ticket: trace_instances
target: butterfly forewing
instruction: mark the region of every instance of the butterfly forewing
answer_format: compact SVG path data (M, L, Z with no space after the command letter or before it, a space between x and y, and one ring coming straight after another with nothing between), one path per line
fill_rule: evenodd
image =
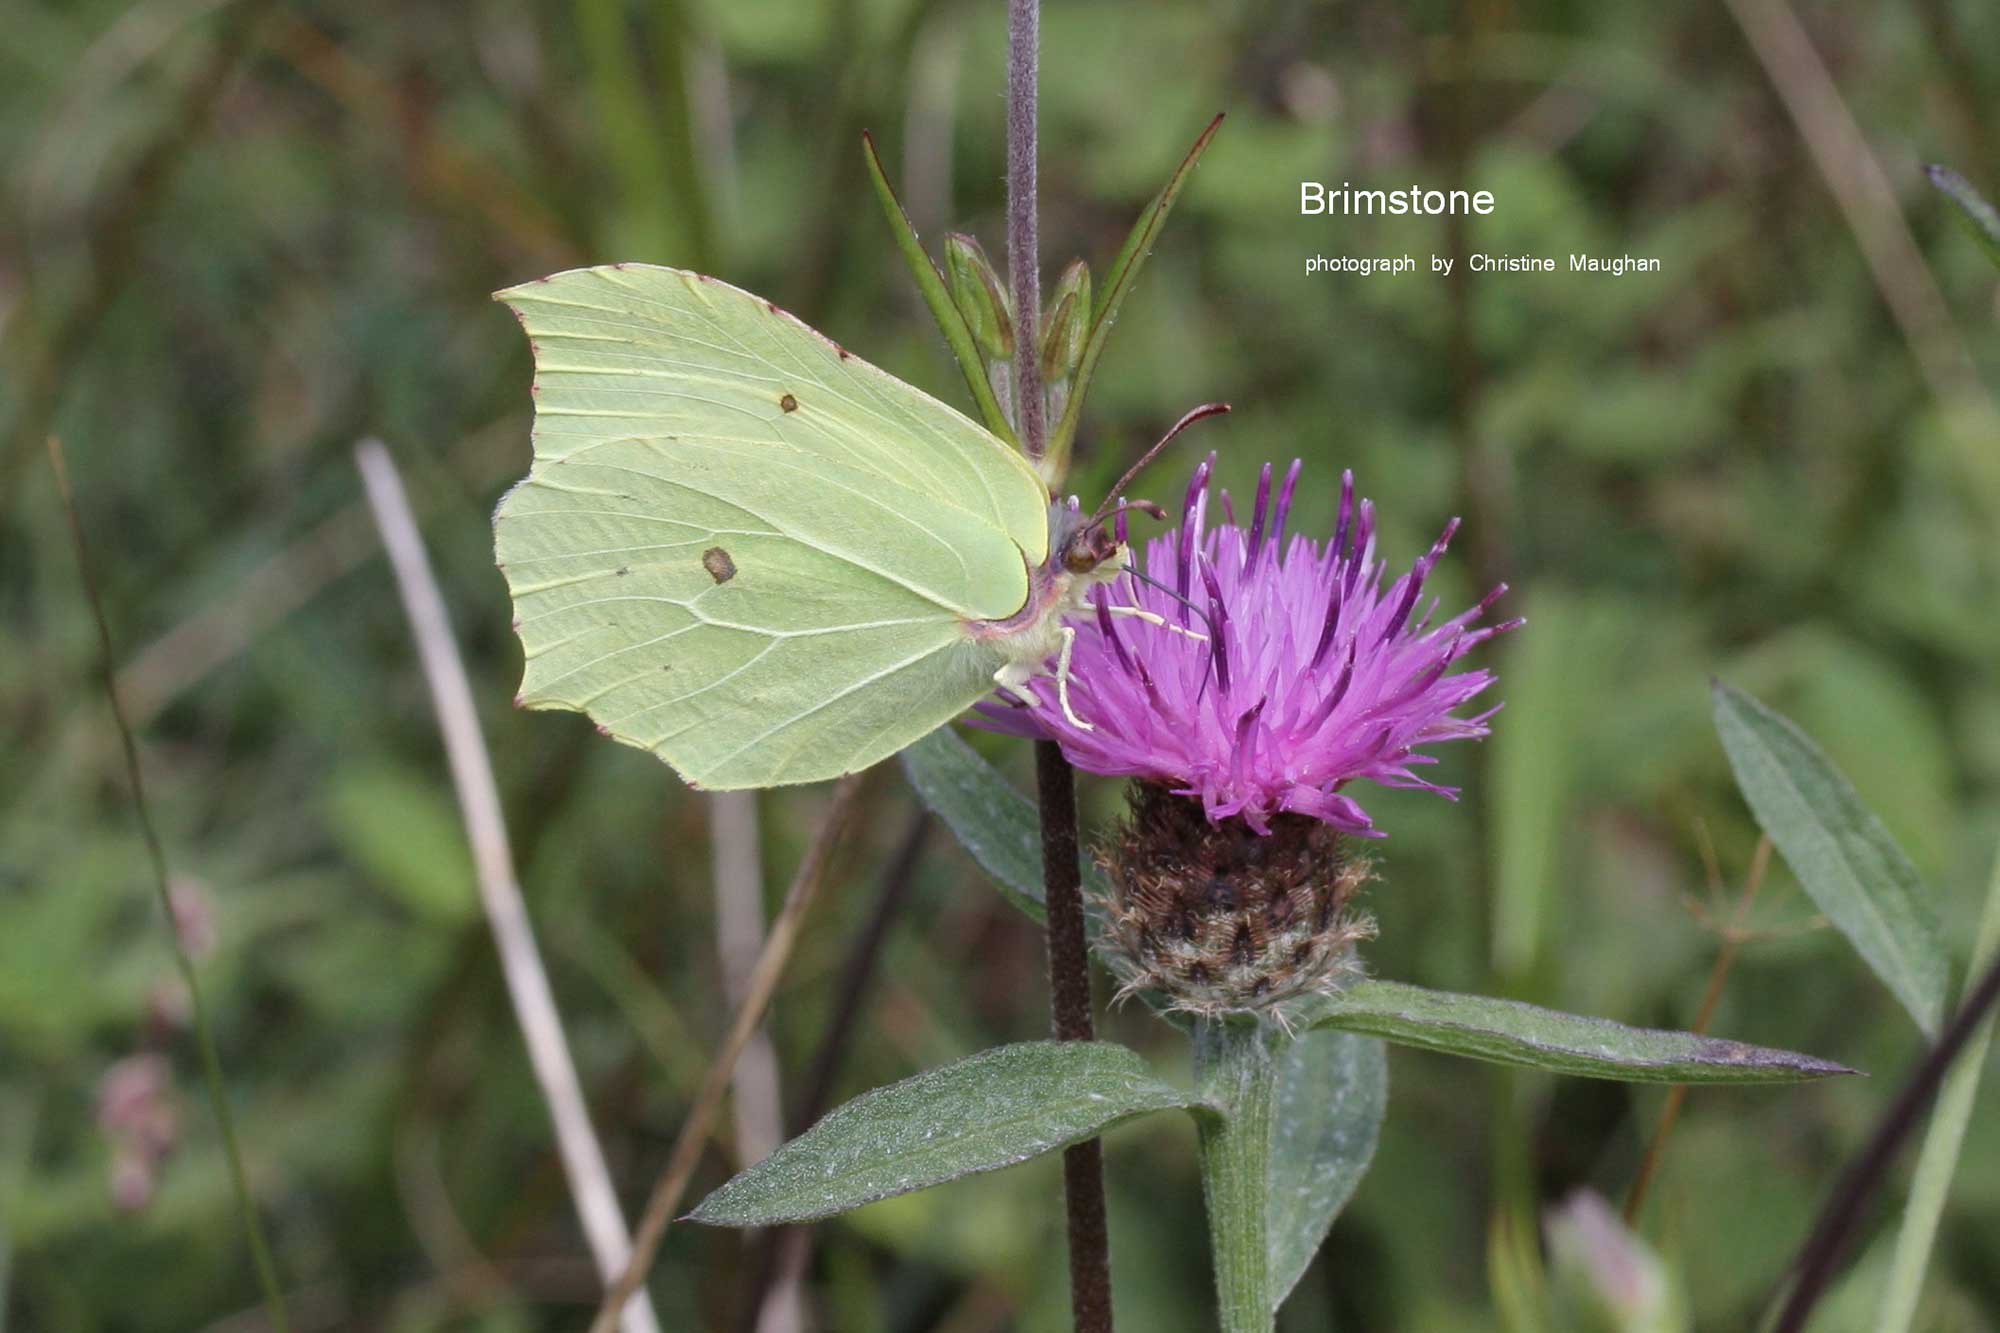
M513 592L527 663L523 703L583 710L613 735L657 752L694 782L718 788L810 781L867 766L955 716L989 688L994 655L962 632L965 620L1005 618L1026 601L1028 566L1046 554L1045 492L1016 454L957 413L839 349L784 313L728 285L673 270L628 266L570 272L500 294L519 313L535 347L537 416L534 469L502 503L496 521L498 556Z

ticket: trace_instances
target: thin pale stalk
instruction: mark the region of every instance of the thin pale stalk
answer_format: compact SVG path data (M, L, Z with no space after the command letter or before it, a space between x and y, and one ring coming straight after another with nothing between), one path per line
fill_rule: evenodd
M398 473L385 447L372 439L357 447L356 458L416 643L444 743L473 859L480 900L493 935L508 992L536 1080L549 1107L564 1171L600 1276L607 1284L623 1269L630 1255L631 1241L602 1150L592 1125L516 874L497 787L470 686L451 628L448 614ZM657 1333L659 1325L649 1301L630 1305L622 1325L625 1333Z
M1267 1230L1276 1066L1270 1037L1254 1022L1205 1020L1195 1034L1195 1084L1215 1112L1199 1120L1199 1152L1222 1333L1269 1333L1274 1325L1275 1302L1270 1279Z
M725 999L732 1007L742 1004L764 937L763 882L755 791L716 792L707 799L716 908L717 947ZM739 1060L732 1079L732 1106L737 1155L743 1166L763 1159L782 1142L784 1129L778 1065L767 1027L759 1027Z
M758 1028L799 934L803 919L823 880L834 847L856 807L862 775L850 774L835 783L831 805L799 866L753 970L745 996L669 1154L668 1162L655 1186L640 1225L631 1262L607 1294L591 1326L592 1333L612 1333L621 1310L642 1285L702 1153L702 1149L730 1085L736 1062Z
M1975 1101L1995 1021L1990 1013L1968 1039L1966 1050L1946 1076L1919 1159L1876 1325L1878 1333L1905 1333L1912 1327L1926 1269ZM2000 956L2000 853L1996 855L1987 901L1984 907L1968 975L1975 978Z
M150 813L136 741L116 684L114 650L107 617L59 441L52 436L46 441L55 479L68 522L82 585L97 631L100 652L99 673L120 740L136 817L151 866L162 920L186 991L209 1098L215 1113L236 1205L242 1220L270 1324L275 1333L286 1333L290 1321L274 1263L248 1186L218 1054L197 973L177 926L171 899L171 875L163 844Z
M725 996L732 1007L741 1003L764 936L763 883L756 791L715 792L707 801L716 905L717 943ZM746 1167L773 1153L784 1139L781 1084L777 1056L767 1025L758 1029L740 1057L733 1075L731 1103L736 1157ZM801 1291L798 1282L780 1283L765 1294L758 1326L765 1333L795 1333L802 1325ZM745 1237L753 1254L757 1246L754 1235Z

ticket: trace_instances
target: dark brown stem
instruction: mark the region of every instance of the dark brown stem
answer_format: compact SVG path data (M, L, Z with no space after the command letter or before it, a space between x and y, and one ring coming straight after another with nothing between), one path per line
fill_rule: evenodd
M1094 1036L1080 868L1074 773L1055 741L1039 741L1035 746L1043 849L1053 1033L1058 1040L1091 1040ZM1109 1333L1112 1322L1105 1201L1100 1140L1093 1139L1065 1150L1064 1164L1073 1320L1077 1333Z
M1009 275L1017 336L1014 370L1017 433L1029 458L1039 460L1047 443L1038 355L1039 285L1037 218L1037 101L1039 0L1009 0L1007 227ZM1058 1040L1091 1040L1094 1034L1081 887L1074 774L1056 742L1044 741L1035 744L1043 853L1053 1031ZM1112 1313L1101 1145L1095 1138L1064 1151L1064 1174L1073 1324L1078 1333L1111 1333Z
M1881 1184L1898 1149L1912 1133L1953 1062L2000 994L2000 961L1982 976L1920 1066L1914 1071L1860 1153L1851 1160L1793 1265L1793 1281L1774 1333L1801 1333L1811 1312L1849 1250L1855 1226Z

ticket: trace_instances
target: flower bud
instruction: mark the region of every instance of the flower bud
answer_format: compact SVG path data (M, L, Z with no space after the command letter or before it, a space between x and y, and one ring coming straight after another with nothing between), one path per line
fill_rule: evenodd
M1584 1333L1680 1333L1688 1327L1683 1307L1660 1259L1639 1237L1625 1227L1603 1198L1587 1190L1578 1190L1559 1208L1549 1210L1544 1219L1550 1255L1551 1275L1561 1329Z
M981 356L990 363L1013 358L1015 345L1011 305L1006 290L978 241L970 236L952 232L945 239L945 266L952 299L966 321Z
M1043 379L1050 384L1065 383L1074 377L1082 356L1091 320L1091 280L1088 266L1080 258L1067 265L1058 279L1043 315L1039 348Z
M127 1056L109 1068L99 1080L95 1120L111 1147L111 1193L119 1210L131 1213L145 1207L154 1195L161 1165L179 1143L180 1121L173 1093L171 1070L164 1056L150 1052Z
M1158 990L1173 1009L1204 1015L1266 1009L1302 995L1333 992L1359 975L1354 945L1374 932L1371 921L1347 911L1352 897L1370 874L1367 861L1346 856L1339 831L1323 821L1302 815L1278 813L1261 836L1243 819L1210 820L1200 800L1176 795L1163 785L1140 781L1128 787L1129 812L1103 856L1113 885L1107 906L1111 927L1100 947L1125 993Z

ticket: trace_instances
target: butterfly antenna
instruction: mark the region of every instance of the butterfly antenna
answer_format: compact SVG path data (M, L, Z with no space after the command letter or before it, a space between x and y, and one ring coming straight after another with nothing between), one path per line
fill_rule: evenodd
M1129 563L1122 572L1154 588L1185 607L1202 620L1211 638L1215 631L1213 622L1204 610L1195 603L1172 588L1147 574Z
M1156 457L1179 434L1195 422L1206 417L1224 414L1232 410L1228 403L1215 402L1201 405L1189 411L1173 425L1159 441L1148 449L1127 471L1107 494L1091 519L1093 525L1103 520L1109 508L1142 469Z

